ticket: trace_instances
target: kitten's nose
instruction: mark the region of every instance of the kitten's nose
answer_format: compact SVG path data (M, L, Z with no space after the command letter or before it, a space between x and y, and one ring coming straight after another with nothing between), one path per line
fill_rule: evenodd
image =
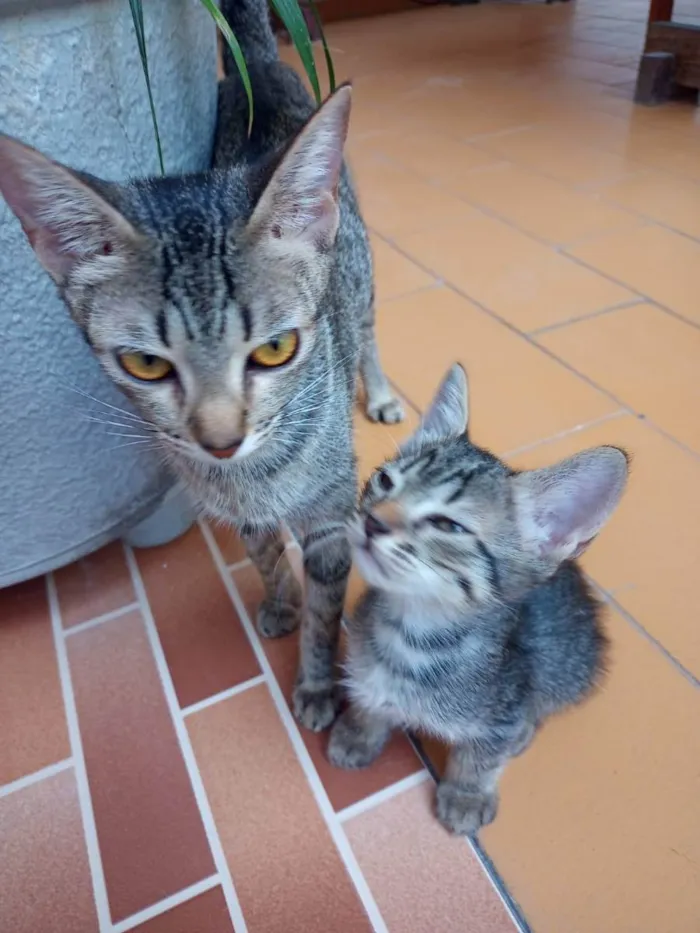
M232 440L227 446L219 447L209 446L202 443L202 447L211 455L218 459L229 459L237 452L243 442L243 438Z
M375 537L379 535L386 534L391 531L390 527L370 513L366 516L365 523L365 531L368 538Z

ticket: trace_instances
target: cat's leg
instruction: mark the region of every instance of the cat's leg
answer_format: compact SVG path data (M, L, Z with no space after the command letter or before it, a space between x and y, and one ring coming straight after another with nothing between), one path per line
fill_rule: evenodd
M321 527L307 535L302 542L306 590L306 604L300 639L300 666L293 697L294 712L300 723L313 731L321 731L332 723L338 708L338 697L335 666L340 626L351 563L350 549L341 523L335 522L325 527Z
M390 424L402 421L404 417L404 411L401 403L393 391L385 375L380 361L374 325L374 315L372 310L367 321L363 326L362 344L359 368L365 390L367 415L372 421Z
M270 638L286 635L296 629L301 620L303 604L301 587L292 569L283 540L279 532L263 535L254 535L244 532L242 536L251 560L260 574L264 584L265 595L259 607L257 617L257 626L261 635Z
M351 705L336 721L331 731L328 749L328 757L331 763L337 767L348 769L365 768L376 759L384 748L391 735L392 727L386 718Z
M492 822L496 815L498 807L497 783L508 760L524 751L534 735L535 729L534 725L527 723L506 736L501 733L487 733L474 740L453 747L450 752L444 776L437 789L436 808L438 818L448 830L459 835L470 835Z

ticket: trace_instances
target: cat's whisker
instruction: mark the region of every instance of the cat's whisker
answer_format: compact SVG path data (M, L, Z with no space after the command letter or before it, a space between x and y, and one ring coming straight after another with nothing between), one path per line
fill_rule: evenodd
M152 439L150 437L140 434L127 433L113 432L106 432L108 436L116 437L137 438L148 441Z
M138 440L133 440L125 443L116 445L105 449L109 452L111 452L122 449L127 447L143 445L145 444L148 445L152 444L151 439L147 438L142 438Z
M130 420L145 423L143 419L125 409L107 402L96 397L78 387L66 382L59 380L64 387L73 392L86 399L96 403L116 412Z

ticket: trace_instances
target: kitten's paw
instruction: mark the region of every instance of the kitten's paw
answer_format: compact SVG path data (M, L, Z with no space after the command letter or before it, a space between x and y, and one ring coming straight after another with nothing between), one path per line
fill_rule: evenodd
M390 396L377 401L369 401L366 408L367 414L371 421L388 424L392 424L400 422L404 420L405 415L403 407L400 401L395 397Z
M259 607L257 615L257 627L260 634L266 638L276 638L289 634L299 626L302 614L301 606L290 603L281 603L275 600L263 600Z
M329 761L336 767L346 769L359 769L369 766L380 754L386 743L386 735L373 736L361 731L351 718L349 709L335 723L331 731L327 753Z
M319 732L329 727L336 717L339 706L339 699L334 687L319 689L310 689L299 683L295 688L293 694L293 711L298 722L306 728L314 732Z
M479 829L493 821L496 815L498 807L498 798L496 794L484 794L463 789L452 783L442 783L438 786L436 798L436 810L438 818L443 825L452 833L465 836L475 834Z

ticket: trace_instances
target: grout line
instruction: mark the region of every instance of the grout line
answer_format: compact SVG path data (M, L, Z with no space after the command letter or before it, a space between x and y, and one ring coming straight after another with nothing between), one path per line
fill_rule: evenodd
M482 848L476 837L472 836L463 839L470 848L503 905L513 924L520 933L533 933L519 906L510 893L505 883L502 879L494 863L488 855ZM411 733L407 732L407 737L435 785L439 785L440 779L433 763L419 739Z
M526 332L531 338L537 338L541 335L583 322L601 317L618 311L645 304L645 300L641 297L635 297L612 306L585 314L580 315Z
M624 409L609 413L591 421L580 424L549 436L521 446L511 450L502 455L502 459L507 461L511 458L544 445L561 440L571 435L579 433L600 425L612 420L625 417L635 417Z
M246 933L247 928L209 802L185 723L179 705L171 676L159 637L144 584L132 548L124 544L126 557L141 610L146 631L185 764L220 881L230 916L236 933Z
M268 689L317 804L350 878L353 883L375 933L388 933L388 929L383 919L369 887L315 768L255 630L232 577L226 570L225 564L209 528L202 522L200 527L210 549L212 558L221 576L260 665L268 680Z
M121 617L122 616L139 609L139 603L134 601L116 610L111 611L79 624L70 627L63 630L64 636L68 637Z
M112 933L125 933L197 897L218 886L220 882L219 876L215 874L184 889L128 917L113 926Z
M700 688L700 680L687 668L683 664L620 603L614 594L625 591L620 588L614 591L607 590L586 573L586 577L597 591L600 597L617 611L627 623L637 631L658 650L673 667L696 688Z
M68 731L71 748L79 803L99 929L100 933L110 933L112 926L108 895L91 797L71 676L54 575L46 574L46 587Z
M31 773L4 785L0 786L0 798L8 796L13 793L24 789L62 772L70 769L73 765L73 758L68 758Z
M337 813L338 820L342 823L346 822L409 790L426 782L432 777L424 767L419 771L406 777L359 801L345 808Z
M186 717L195 714L209 707L239 694L257 686L265 682L266 678L261 674L236 685L230 688L226 689L181 709L181 716Z
M230 564L226 565L228 571L231 572L237 571L243 569L248 566L252 565L252 561L248 557Z
M536 339L528 333L520 330L513 324L449 281L445 280L444 287L470 302L484 313L535 348L540 351L591 387L617 404L621 409L643 421L654 431L668 440L695 459L700 459L700 453L672 435L643 413L637 411L611 392L558 356L543 344L538 343ZM372 228L375 233L395 248L400 253L430 274L434 274L432 270L418 259L407 252L391 238L377 232L375 228ZM640 297L688 325L688 320L648 297L640 294ZM588 269L584 263L578 263ZM591 267L589 271L598 271Z

